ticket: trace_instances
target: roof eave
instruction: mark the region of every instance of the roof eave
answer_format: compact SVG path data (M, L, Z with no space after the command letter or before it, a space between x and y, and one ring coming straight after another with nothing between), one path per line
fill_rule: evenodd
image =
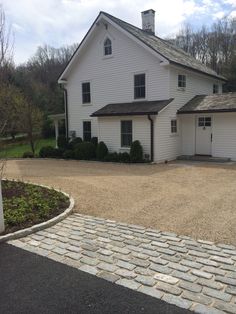
M215 109L201 110L197 110L181 111L177 111L177 114L191 114L212 113L217 113L232 112L236 112L236 108L231 108L233 109Z
M137 112L121 113L116 113L102 114L98 114L94 113L89 116L91 117L104 117L121 116L134 116L139 115L137 116L144 115L158 115L158 114L157 110L156 112Z

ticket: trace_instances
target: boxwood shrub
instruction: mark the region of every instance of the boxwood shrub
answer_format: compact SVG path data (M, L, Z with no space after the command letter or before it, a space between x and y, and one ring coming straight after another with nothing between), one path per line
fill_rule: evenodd
M74 150L75 158L81 160L86 160L95 159L96 155L96 148L94 144L90 142L83 142L78 144L77 144Z
M141 162L143 162L143 149L139 141L137 140L133 142L132 142L130 150L130 161L134 163Z
M73 139L69 142L68 146L69 147L67 148L72 150L76 148L74 147L78 144L83 142L81 137L77 137Z
M96 158L101 161L105 159L104 158L108 153L108 149L106 145L103 141L102 141L98 143L96 150Z

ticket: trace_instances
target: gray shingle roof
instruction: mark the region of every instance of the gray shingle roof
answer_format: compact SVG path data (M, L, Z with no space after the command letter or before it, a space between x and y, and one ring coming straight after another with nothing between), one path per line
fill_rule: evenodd
M227 80L227 79L219 75L214 71L181 49L178 48L169 42L160 38L141 29L128 23L113 16L105 12L101 12L121 27L133 35L152 49L154 50L168 60L170 63L182 66L193 70L199 72L203 73L222 80Z
M109 104L98 110L91 115L91 116L95 117L108 116L114 116L135 115L147 115L149 114L154 115L158 114L158 112L168 105L173 99L174 98L166 100L148 101L141 101L126 103L119 103Z
M231 112L235 111L236 113L236 92L232 93L228 93L209 95L198 95L193 98L181 108L178 112L180 114L190 113L219 112Z

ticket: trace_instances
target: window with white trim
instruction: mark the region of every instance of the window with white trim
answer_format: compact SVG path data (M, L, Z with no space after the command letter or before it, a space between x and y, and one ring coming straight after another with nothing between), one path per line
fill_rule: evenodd
M217 84L213 84L213 94L218 94L219 92L219 85Z
M146 86L145 73L141 74L138 74L134 75L134 97L135 99L144 98L146 97Z
M86 82L82 83L82 102L83 104L90 103L91 103L91 97L90 82Z
M112 43L110 39L110 38L107 37L104 42L104 54L105 56L112 55Z
M89 142L90 141L92 136L91 135L91 121L83 121L83 140L87 142Z
M121 121L121 147L130 147L132 143L132 120L125 120Z
M186 88L186 75L179 74L178 77L178 87L181 88Z
M177 120L176 119L172 119L171 122L171 133L177 133Z

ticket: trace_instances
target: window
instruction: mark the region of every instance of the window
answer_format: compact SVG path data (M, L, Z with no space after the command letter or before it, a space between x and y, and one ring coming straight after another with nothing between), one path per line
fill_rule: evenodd
M127 120L125 121L121 121L121 147L130 147L132 143L132 122L131 120Z
M219 93L219 85L217 84L213 84L213 94L215 94Z
M171 122L171 133L177 133L177 120L176 119L172 119Z
M201 127L211 127L211 117L199 117L198 120L198 126Z
M186 86L186 75L178 75L178 87L183 88L187 87Z
M106 38L104 42L104 54L105 56L113 54L112 53L112 43L110 39L108 38Z
M83 140L86 141L90 141L91 139L91 121L84 121L83 124Z
M144 98L146 97L145 88L145 74L136 74L138 75L134 75L134 98L136 99L140 98Z
M84 83L82 83L82 100L83 104L88 103L92 102L91 101L90 83L88 82Z

